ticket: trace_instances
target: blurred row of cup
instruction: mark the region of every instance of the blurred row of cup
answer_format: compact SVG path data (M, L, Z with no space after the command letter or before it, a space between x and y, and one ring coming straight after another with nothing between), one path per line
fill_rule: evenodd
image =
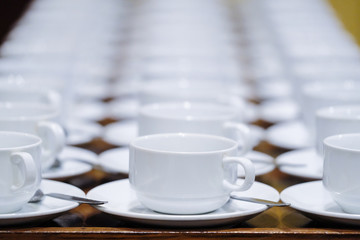
M31 5L26 15L17 23L0 50L0 101L7 102L0 105L0 130L24 132L22 134L1 133L2 151L10 161L3 166L13 169L12 181L4 181L6 193L0 195L12 198L19 189L29 189L27 196L32 196L41 174L39 165L47 169L66 143L66 134L71 134L68 121L76 114L74 106L79 102L91 100L99 101L109 96L123 100L123 95L132 96L137 104L135 118L139 128L139 137L130 146L130 178L143 203L160 212L175 213L196 213L214 210L226 202L231 191L248 189L254 180L254 171L246 170L246 187L234 186L236 178L236 163L240 162L247 170L251 168L248 160L222 159L223 155L243 155L253 148L248 122L254 120L249 114L252 104L246 100L254 95L261 99L290 99L300 108L307 133L311 136L311 146L315 146L315 136L318 136L318 150L321 156L322 140L328 135L358 131L357 124L343 123L358 120L357 106L333 107L342 104L359 104L360 53L354 41L337 20L332 10L324 0L248 0L236 2L223 0L173 1L160 0L138 1L97 0L59 1L37 0ZM202 165L179 163L185 152L190 152L188 156L191 161L202 155L211 155L217 167L207 169ZM141 184L152 177L154 173L159 173L160 180L145 187ZM29 147L35 152L32 156L36 163L34 168L25 151ZM203 211L197 206L184 207L200 197ZM208 178L212 175L220 176L210 183L217 188L210 191ZM188 178L178 171L190 166ZM161 157L165 157L176 164L163 164ZM318 114L317 128L315 114L322 107L329 107ZM255 89L254 93L246 77L251 77ZM151 154L152 166L145 161ZM30 181L35 188L27 188ZM187 132L184 136L175 132ZM17 207L7 208L10 212ZM118 101L113 101L116 109ZM39 157L39 148L43 153Z
M359 208L355 205L360 199L359 176L354 169L358 169L360 154L359 136L360 130L360 116L359 112L360 102L360 51L355 41L338 20L335 13L327 1L319 0L276 0L270 1L262 0L246 1L238 7L242 17L244 32L244 40L249 46L248 52L251 75L254 80L260 98L267 99L274 99L278 102L291 102L299 111L286 120L294 120L298 117L302 127L300 133L307 136L306 141L300 147L312 147L321 161L321 169L324 173L324 185L331 193L334 198L346 212L359 213ZM287 133L289 140L299 138L299 131L290 128L290 124L281 129ZM278 92L268 94L272 90L278 90ZM294 156L300 152L293 152Z
M50 169L59 155L69 142L69 137L73 129L69 128L69 120L74 117L73 110L76 103L88 97L82 89L100 88L110 81L113 69L116 65L123 28L121 19L126 17L126 12L130 3L123 1L115 1L111 0L99 1L94 0L88 1L47 1L39 0L32 2L24 15L14 26L0 49L0 163L1 167L0 188L0 213L7 213L19 210L34 194L40 185L42 174Z
M120 1L107 0L102 2L96 1L78 1L74 3L70 1L45 1L39 0L32 3L23 17L17 22L0 49L0 87L2 88L10 82L12 88L39 89L54 90L61 96L61 119L64 124L70 117L76 103L97 98L101 89L103 93L108 91L108 86L116 66L120 49L124 22L122 19L126 18L129 3L125 1Z
M137 87L136 95L139 105L137 120L139 136L130 143L130 181L140 201L149 208L160 212L176 214L196 214L212 211L222 206L228 201L230 193L235 190L242 191L251 187L255 176L254 168L249 160L239 156L246 154L252 148L246 114L247 102L244 97L249 88L244 79L236 28L231 18L231 12L227 2L218 0L180 1L151 0L139 2L133 12L128 36L128 42L117 84L123 86L132 85ZM244 185L236 185L238 163L244 168L246 179ZM157 172L157 180L150 176Z

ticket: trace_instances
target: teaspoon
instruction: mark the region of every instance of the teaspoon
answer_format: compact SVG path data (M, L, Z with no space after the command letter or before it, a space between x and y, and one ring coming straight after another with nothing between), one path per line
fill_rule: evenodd
M263 204L268 206L269 207L283 207L290 206L290 204L288 203L275 202L263 199L254 198L250 197L241 197L234 195L230 195L230 198L237 200L250 202L252 203Z
M35 193L33 197L27 202L31 203L35 203L39 202L46 196L47 196L64 200L72 201L80 203L84 203L92 205L101 205L109 202L105 201L101 201L85 198L74 196L58 193L44 193L42 190L38 189Z

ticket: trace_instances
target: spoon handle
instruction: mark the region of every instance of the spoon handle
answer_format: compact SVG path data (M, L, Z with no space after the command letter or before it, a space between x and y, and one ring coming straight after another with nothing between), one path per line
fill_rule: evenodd
M233 195L229 196L233 199L244 201L250 202L254 203L267 205L269 207L283 207L290 206L290 204L286 203L282 203L270 201L268 200L260 199L249 197L241 197Z
M47 193L44 195L49 196L55 198L71 201L74 201L80 203L84 203L92 205L99 205L107 203L107 201L102 201L94 200L86 198L78 197L64 194L56 193Z

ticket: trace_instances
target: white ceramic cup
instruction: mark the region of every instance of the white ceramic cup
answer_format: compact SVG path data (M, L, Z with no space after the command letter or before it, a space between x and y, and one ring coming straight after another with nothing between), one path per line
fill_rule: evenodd
M237 116L238 121L245 121L246 119L244 113L246 106L246 101L242 98L242 94L241 86L230 85L215 81L209 81L197 79L192 79L192 81L186 80L170 79L162 80L153 80L143 83L140 88L138 94L140 106L154 103L167 102L179 102L184 101L199 102L227 104L236 107L239 113L242 113Z
M130 168L129 175L131 186L134 189L139 200L143 205L155 211L173 214L197 214L210 212L219 208L225 204L229 199L230 193L234 191L244 191L250 188L254 181L255 175L254 167L250 160L242 157L236 157L238 147L237 142L227 138L211 135L179 133L174 133L170 134L156 134L139 137L130 144ZM237 179L237 165L241 165L245 171L245 179L242 185L238 185L235 183Z
M0 131L0 213L10 213L19 210L24 204L28 202L35 192L39 187L41 180L41 139L38 137L33 135L17 132L12 132Z
M241 156L246 153L252 148L250 140L250 131L247 125L240 122L236 122L236 118L238 114L238 109L232 106L213 103L189 102L165 102L159 103L145 105L140 108L138 120L139 136L161 133L174 133L178 132L207 134L228 137L238 141L239 145L241 148Z
M241 82L242 78L242 74L239 70L236 59L228 57L182 57L169 56L165 57L144 57L142 67L141 74L145 82L146 80L156 79L158 80L163 79L167 80L173 78L179 78L177 79L188 78L193 79L196 81L200 79L205 79L209 82L218 82L235 85L237 83Z
M139 96L140 104L144 105L152 103L174 101L192 101L215 102L223 101L227 100L225 96L235 96L239 97L239 95L236 95L239 86L225 84L219 81L207 81L203 79L187 79L183 80L174 78L176 79L170 79L154 80L144 81L140 87Z
M38 135L42 140L42 169L45 170L49 168L54 162L56 157L61 151L65 145L65 136L63 128L57 123L59 118L59 111L54 107L46 105L33 103L34 104L18 103L0 103L0 131L15 131Z
M323 154L323 141L325 138L333 135L349 133L360 133L360 104L356 105L343 105L327 107L319 109L316 113L316 142L317 152L321 157Z
M360 214L360 176L359 172L360 166L360 133L355 133L353 134L345 134L335 135L325 138L324 143L324 168L323 181L324 187L328 190L335 201L344 211L349 213Z
M30 87L31 86L20 86L18 85L0 81L0 102L17 102L38 103L49 104L49 105L60 108L61 106L61 98L60 94L55 91L50 89Z
M329 106L345 105L352 104L360 104L360 81L348 80L340 80L332 81L318 81L311 83L305 84L302 89L301 109L303 119L305 124L309 131L311 140L315 146L316 118L316 111L321 108Z

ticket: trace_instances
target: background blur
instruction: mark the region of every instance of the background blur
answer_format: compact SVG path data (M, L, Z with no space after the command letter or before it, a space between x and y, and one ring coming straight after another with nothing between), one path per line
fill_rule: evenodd
M353 35L356 40L357 44L360 45L360 0L328 0L334 8L339 18L343 23L345 28ZM32 2L28 0L0 0L0 42L2 42L7 33L11 28L12 24L19 18L24 11L26 11L26 7Z
M360 45L360 1L358 0L329 0L330 4L331 3L335 10L339 18L343 22L344 26L356 39L357 44Z

